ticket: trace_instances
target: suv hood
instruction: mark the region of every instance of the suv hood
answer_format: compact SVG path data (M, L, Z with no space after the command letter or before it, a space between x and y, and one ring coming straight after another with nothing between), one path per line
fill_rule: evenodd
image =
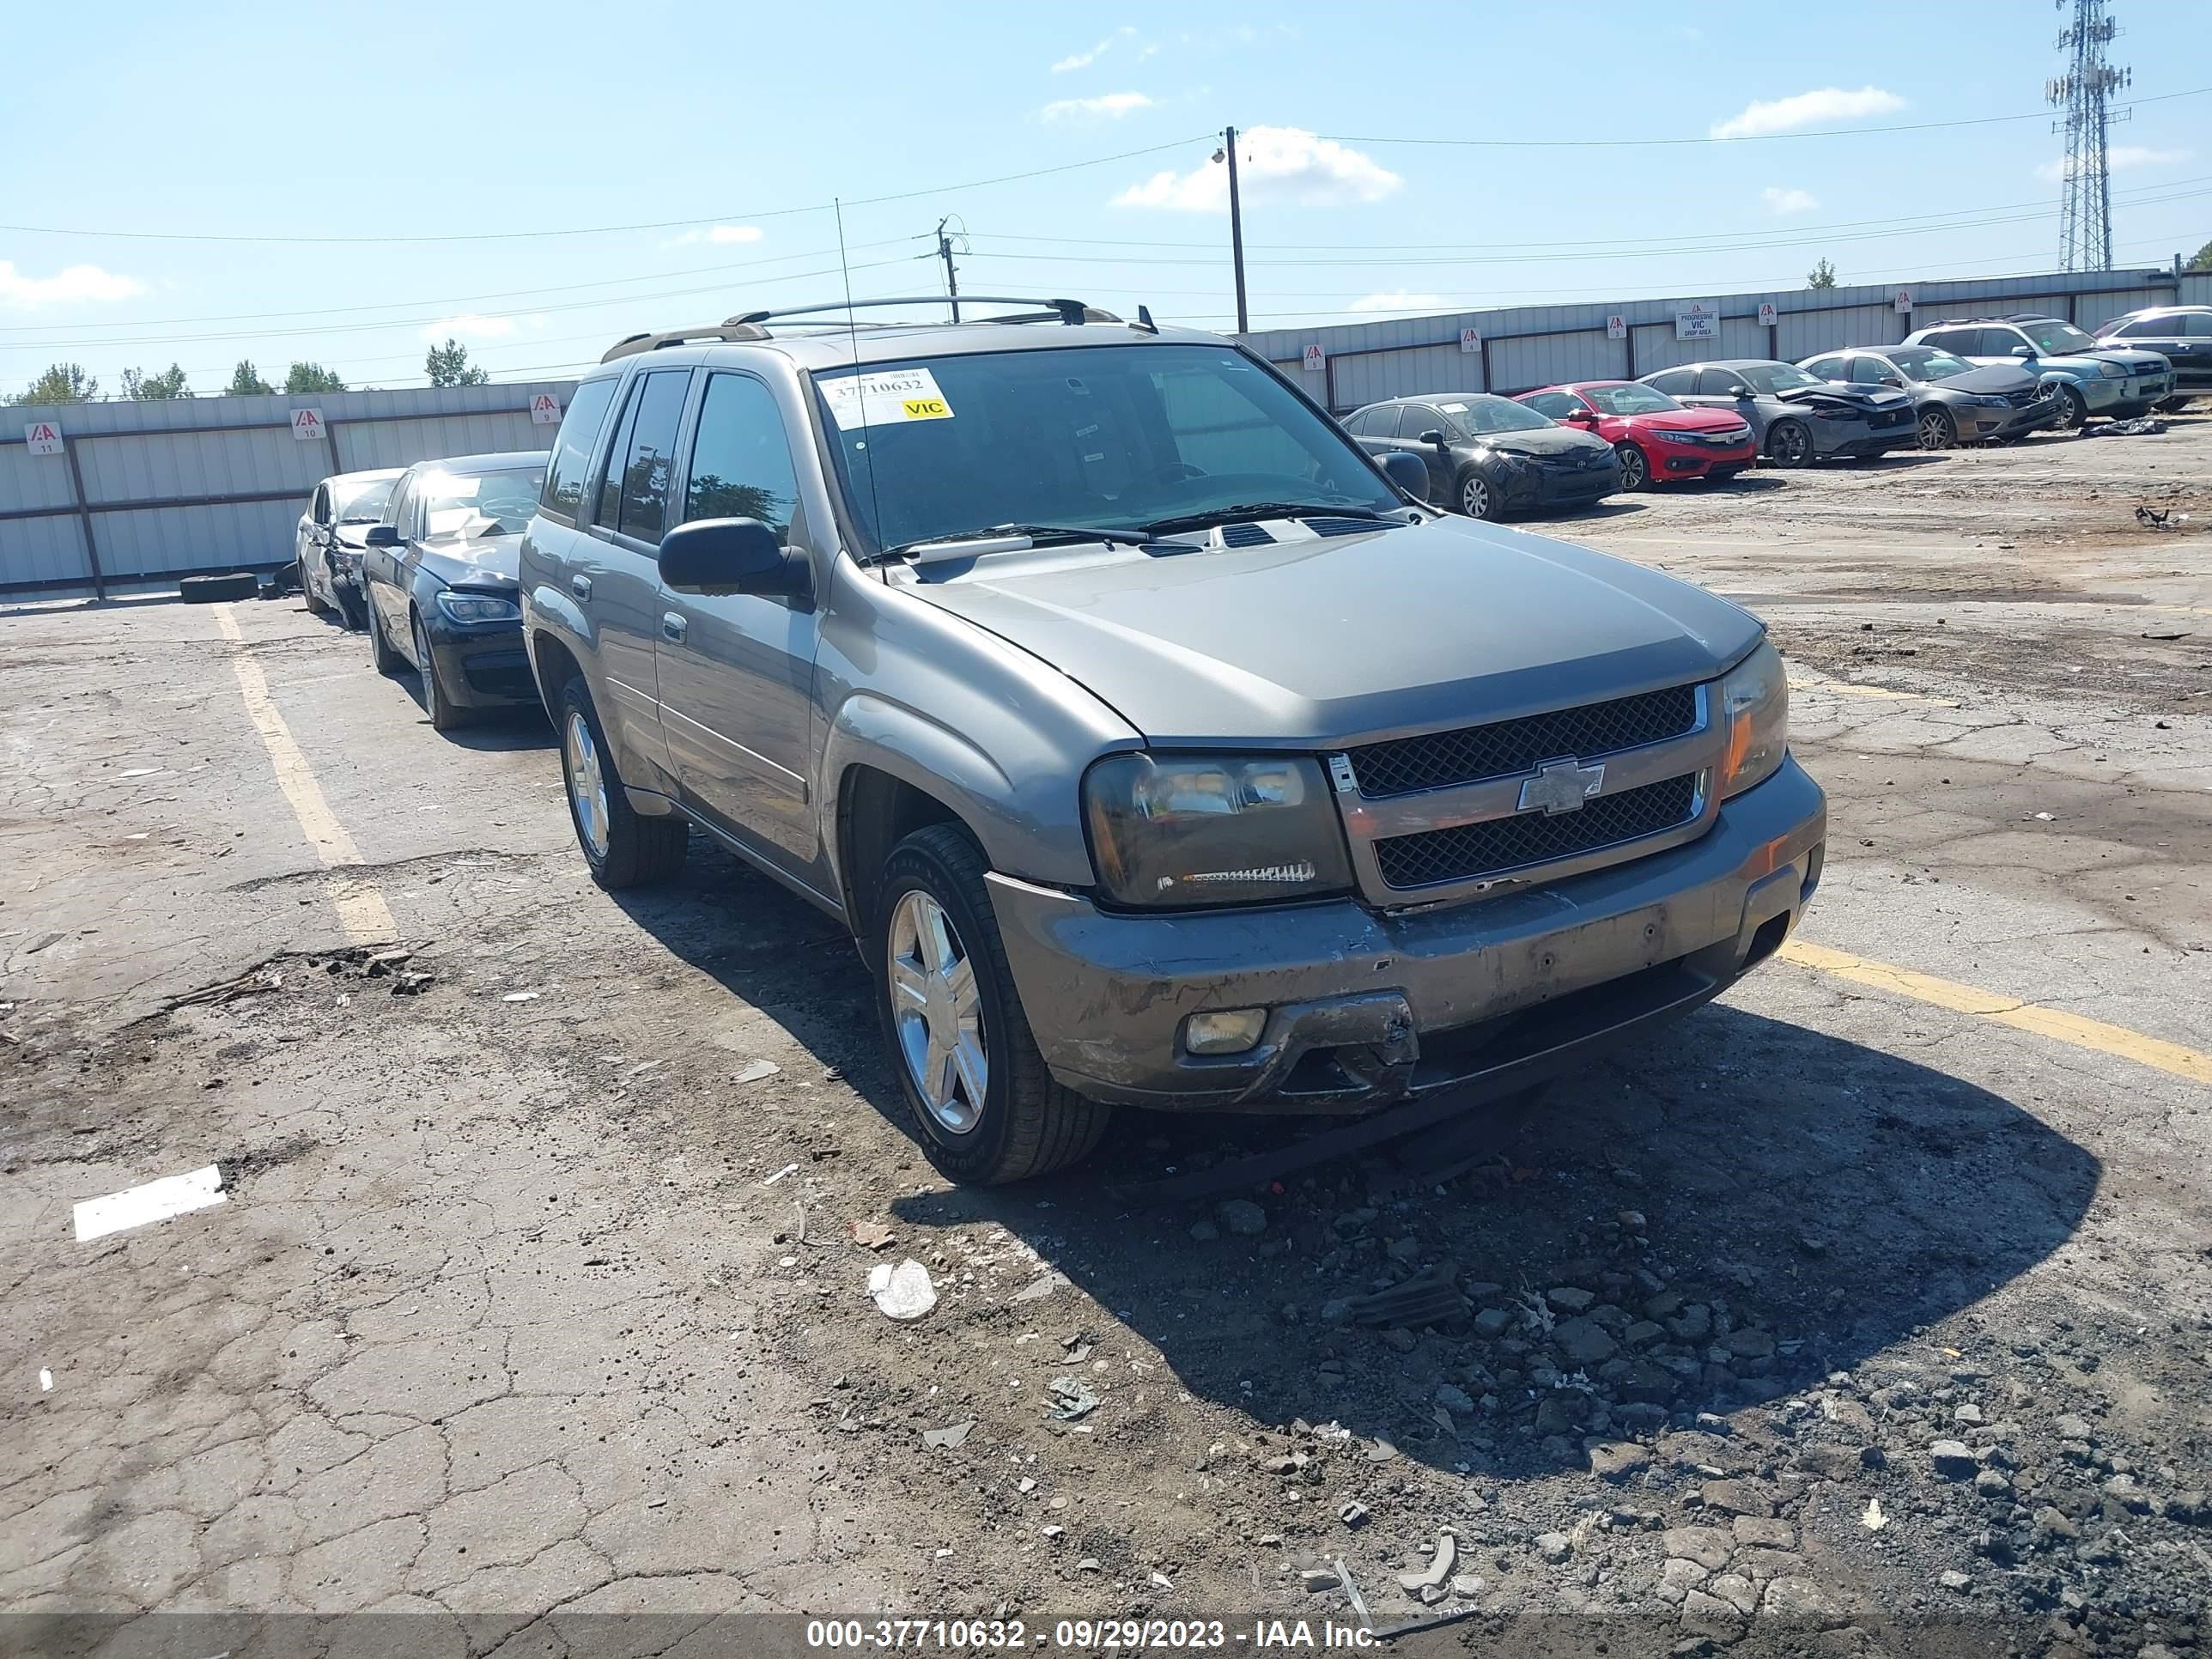
M2077 354L2081 358L2094 358L2122 363L2134 372L2157 372L2169 366L2171 361L2162 354L2145 349L2120 346L2100 348Z
M1317 540L1298 526L1268 520L1277 544L1162 556L1127 549L1014 556L996 572L988 556L950 574L940 566L915 572L913 592L1031 652L1091 691L1156 744L1323 746L1527 714L1709 678L1733 665L1760 639L1762 624L1739 607L1650 569L1564 543L1454 517L1397 528Z

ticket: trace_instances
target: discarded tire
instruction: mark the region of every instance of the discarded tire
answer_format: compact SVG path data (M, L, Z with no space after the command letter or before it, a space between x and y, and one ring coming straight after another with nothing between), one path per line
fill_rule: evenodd
M254 599L258 592L258 579L253 572L237 572L222 575L185 578L179 584L179 596L185 603L204 604Z

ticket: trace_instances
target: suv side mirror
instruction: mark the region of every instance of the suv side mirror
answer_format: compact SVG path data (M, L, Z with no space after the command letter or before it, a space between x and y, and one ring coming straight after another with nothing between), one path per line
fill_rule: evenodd
M393 547L400 544L401 539L396 525L380 522L370 526L364 534L364 544L369 547Z
M2016 358L2033 359L2036 355L2035 349L2031 345L2022 344L2012 347L2009 355Z
M1393 484L1419 500L1426 501L1431 482L1428 466L1417 456L1402 449L1387 453L1377 458L1382 471Z
M721 518L691 521L668 532L659 546L658 566L663 581L673 591L708 594L741 593L777 595L803 592L807 586L805 559L787 551L772 528L754 518Z
M1442 431L1431 428L1423 431L1419 436L1419 442L1440 449L1448 447L1446 436Z

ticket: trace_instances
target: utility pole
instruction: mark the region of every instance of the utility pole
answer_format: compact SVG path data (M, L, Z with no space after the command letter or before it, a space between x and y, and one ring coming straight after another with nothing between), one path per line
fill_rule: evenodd
M945 228L950 216L940 219L937 229L939 252L944 263L951 321L957 324L960 320L954 252L951 238L947 235Z
M2069 71L2045 82L2046 102L2064 111L2063 118L2052 122L2052 130L2066 135L2066 155L2063 164L2062 259L2065 270L2110 270L2112 265L2107 143L2108 125L2128 118L2129 111L2111 112L2107 100L2131 83L2131 70L2106 64L2104 50L2120 31L2106 12L2106 0L2054 0L2059 9L2072 6L2074 21L2057 36L2057 49L2069 57Z
M1249 332L1249 315L1243 252L1235 128L1231 125L1225 130L1224 138L1229 183L1232 246L1238 332Z

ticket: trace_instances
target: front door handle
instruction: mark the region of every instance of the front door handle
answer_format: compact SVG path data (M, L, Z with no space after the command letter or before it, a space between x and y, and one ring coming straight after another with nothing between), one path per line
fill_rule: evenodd
M688 619L679 612L665 612L661 619L661 631L664 636L672 642L681 643L684 639L688 626Z
M571 577L570 585L573 592L579 600L589 600L592 588L592 582L587 575L577 574Z

